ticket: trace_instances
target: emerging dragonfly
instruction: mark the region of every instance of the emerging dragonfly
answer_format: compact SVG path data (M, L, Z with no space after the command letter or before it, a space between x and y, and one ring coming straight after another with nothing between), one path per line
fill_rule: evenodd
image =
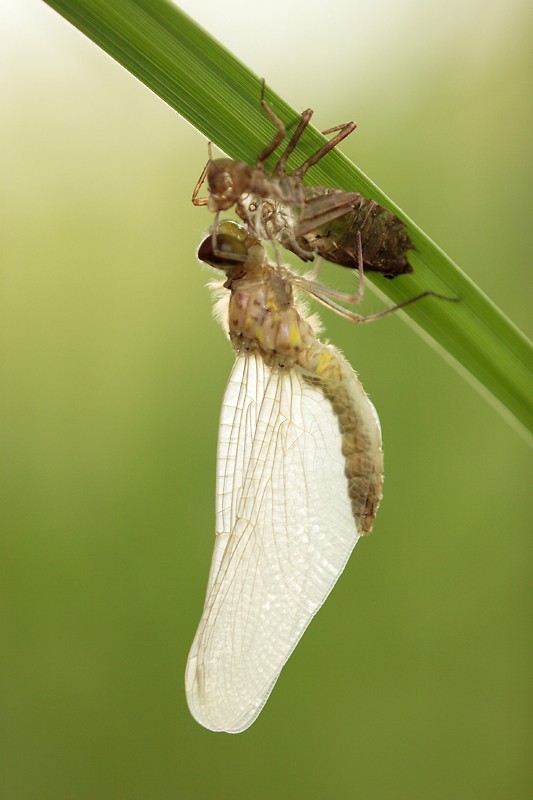
M336 348L317 339L317 323L293 297L293 289L302 289L341 313L337 292L269 261L259 240L235 222L226 221L218 226L215 249L210 235L201 243L199 259L225 272L229 300L223 320L237 356L223 400L219 432L217 464L216 539L203 614L190 652L186 672L186 690L189 707L195 719L210 730L237 733L247 728L261 711L285 662L341 573L359 536L370 532L382 494L383 462L380 427L377 414L350 364ZM344 315L355 321L366 321L394 311L397 307L366 318L344 309Z
M317 254L338 264L353 268L358 266L358 237L362 240L363 268L391 277L413 271L405 255L413 247L402 221L385 208L355 192L347 192L322 186L304 186L302 182L309 168L317 163L355 129L355 123L351 122L331 128L323 133L339 132L291 173L287 174L287 161L310 121L313 111L309 108L302 113L300 122L272 172L265 173L264 162L279 146L286 134L286 128L265 101L263 81L261 105L278 129L272 141L257 158L254 168L244 162L227 158L212 159L209 144L209 159L193 191L192 201L196 206L206 205L216 216L212 231L216 231L220 212L235 206L236 212L257 238L275 240L307 262ZM199 190L207 177L208 197L198 198Z

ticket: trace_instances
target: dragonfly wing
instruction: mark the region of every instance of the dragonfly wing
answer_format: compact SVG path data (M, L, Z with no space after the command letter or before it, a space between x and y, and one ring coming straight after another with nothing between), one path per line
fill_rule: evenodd
M358 537L350 501L338 419L320 387L308 381L300 370L270 369L258 354L239 354L230 378L223 403L219 433L217 488L217 535L203 614L189 657L186 674L187 699L193 716L208 729L238 733L248 727L259 714L281 670L316 611L320 608L342 571Z

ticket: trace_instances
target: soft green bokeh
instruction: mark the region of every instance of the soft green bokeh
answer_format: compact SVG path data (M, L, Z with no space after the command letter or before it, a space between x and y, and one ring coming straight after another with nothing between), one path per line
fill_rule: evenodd
M205 799L440 798L525 798L530 796L531 552L531 451L502 418L397 317L359 328L323 314L328 336L341 347L358 371L382 418L386 463L385 497L372 536L358 546L344 575L291 658L263 714L250 730L236 738L204 731L188 716L182 686L184 664L203 601L213 537L215 445L220 400L232 361L231 349L211 315L211 302L194 253L210 215L191 206L190 195L206 156L204 140L169 109L48 9L27 1L28 18L17 40L26 57L3 51L0 321L2 681L0 791L5 799ZM275 86L300 106L314 105L324 126L356 116L362 127L346 144L346 152L423 226L526 332L531 333L530 258L532 253L530 35L528 15L516 4L490 54L475 49L480 28L462 29L456 48L420 49L418 70L401 63L401 44L379 56L378 80L356 59L356 12L346 22L354 26L354 53L346 53L348 72L341 83L292 90L290 73ZM407 3L405 12L430 42L433 22ZM384 59L390 59L390 81L385 80Z

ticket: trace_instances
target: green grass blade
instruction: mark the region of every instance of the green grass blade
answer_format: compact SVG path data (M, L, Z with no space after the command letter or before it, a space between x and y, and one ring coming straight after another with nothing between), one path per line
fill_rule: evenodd
M83 32L229 155L252 163L272 136L272 125L259 105L260 79L180 10L164 0L45 0L48 4ZM470 376L487 391L485 396L498 401L497 406L532 434L533 430L533 345L456 265L374 184L339 152L333 151L310 171L310 182L357 191L388 207L405 221L417 251L409 255L415 271L407 280L388 281L380 276L370 276L370 280L386 296L396 303L430 288L444 295L460 297L460 303L448 303L430 299L411 305L404 313L410 321ZM309 126L289 162L294 165L315 151L325 139ZM294 125L300 114L267 88L266 99L287 126Z

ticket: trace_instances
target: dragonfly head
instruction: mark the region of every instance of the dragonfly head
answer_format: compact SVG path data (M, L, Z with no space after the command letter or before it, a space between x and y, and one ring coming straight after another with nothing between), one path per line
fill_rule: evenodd
M211 234L203 240L198 251L198 259L224 271L229 275L237 267L242 267L246 262L249 266L263 263L265 255L264 249L257 238L249 233L242 225L230 220L226 220L219 225L215 235Z
M250 166L244 162L226 158L219 158L211 161L208 168L207 178L209 193L209 206L211 211L222 211L231 208L241 196L249 191L252 171Z

